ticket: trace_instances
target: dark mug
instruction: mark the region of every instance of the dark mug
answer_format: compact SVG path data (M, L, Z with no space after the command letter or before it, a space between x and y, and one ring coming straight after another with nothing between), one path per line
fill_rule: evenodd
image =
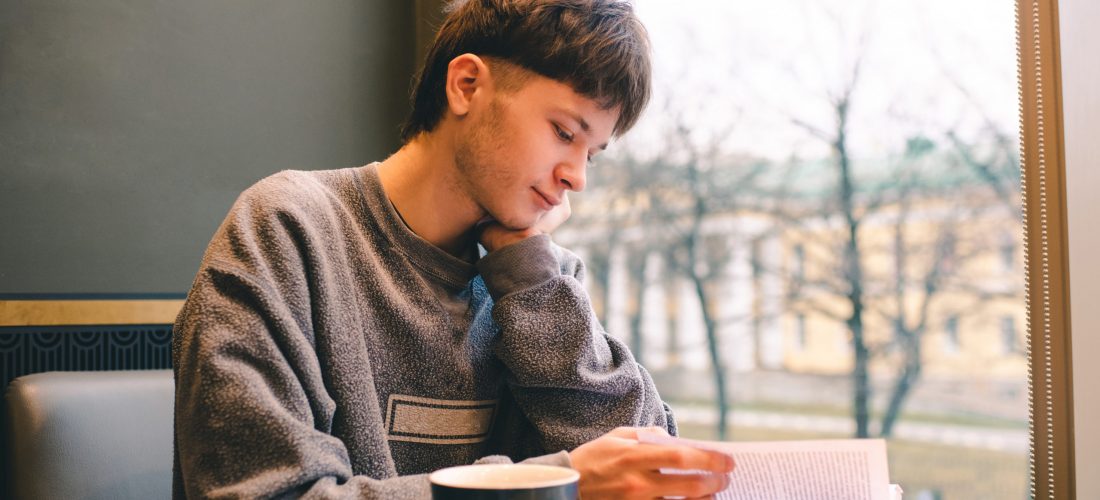
M429 475L433 500L577 500L579 475L575 470L569 468L545 465L523 464L477 464L443 469Z

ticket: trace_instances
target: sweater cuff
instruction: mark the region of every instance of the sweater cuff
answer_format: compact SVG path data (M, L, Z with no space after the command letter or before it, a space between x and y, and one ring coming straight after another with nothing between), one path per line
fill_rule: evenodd
M570 457L567 451L563 450L552 454L528 458L519 463L533 464L548 465L572 468Z
M475 461L474 464L510 464L514 462L508 457L503 455L491 455L489 456L483 457Z
M477 263L477 267L494 301L498 301L509 294L538 286L560 275L560 265L551 247L550 236L544 234L527 238L521 241L504 247L481 258Z

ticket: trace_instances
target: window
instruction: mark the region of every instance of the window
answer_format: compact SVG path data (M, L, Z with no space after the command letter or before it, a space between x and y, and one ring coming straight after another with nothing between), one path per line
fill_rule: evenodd
M807 344L806 317L804 314L798 314L796 318L796 326L794 348L797 351L805 351Z
M958 320L958 315L953 315L948 317L944 324L944 330L943 349L945 353L954 355L959 353L959 343Z
M1000 320L1000 342L1002 354L1009 355L1020 352L1015 323L1015 318L1011 316L1003 316Z
M1019 250L1019 244L1013 238L1013 236L1002 233L999 251L999 259L1001 269L1005 274L1015 272L1015 266L1016 256Z
M705 2L706 16L669 2L635 0L653 40L655 95L640 125L594 162L588 189L573 200L575 217L554 236L562 245L589 249L641 249L663 255L659 278L621 280L660 288L671 305L664 330L682 362L651 370L663 397L684 415L679 428L688 438L752 440L863 436L889 439L892 479L905 486L907 496L950 499L1025 498L1027 489L1027 368L1013 324L1012 352L1004 351L1004 317L1023 317L1023 275L1006 275L996 262L1004 259L1004 235L1021 229L1014 12L1002 2L787 0ZM724 414L783 413L829 424L807 429L714 424ZM719 398L710 355L715 349L729 397ZM963 340L997 338L996 344L964 349ZM857 391L870 392L864 411L853 411ZM628 340L634 332L608 328L612 334ZM607 325L630 325L611 314ZM607 311L621 311L609 297Z
M792 268L791 275L795 284L799 285L803 283L805 279L805 247L800 244L796 244L793 251Z

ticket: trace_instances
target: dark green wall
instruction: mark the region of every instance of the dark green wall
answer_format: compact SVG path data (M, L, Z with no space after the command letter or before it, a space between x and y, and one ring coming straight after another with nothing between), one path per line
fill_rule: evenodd
M0 0L0 299L40 294L182 294L187 291L207 242L238 193L258 179L282 169L322 169L355 166L384 158L398 147L398 126L406 113L408 85L416 63L419 4L407 1L189 0Z

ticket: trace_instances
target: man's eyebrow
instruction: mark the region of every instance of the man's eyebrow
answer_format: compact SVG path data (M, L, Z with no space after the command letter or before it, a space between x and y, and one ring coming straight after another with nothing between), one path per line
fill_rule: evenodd
M587 132L590 131L590 127L586 120L582 117L575 115L574 116L574 117L579 123L583 131Z
M578 123L583 131L588 132L590 131L590 126L586 120L581 116L573 111L564 107L557 107L558 111L567 115Z

